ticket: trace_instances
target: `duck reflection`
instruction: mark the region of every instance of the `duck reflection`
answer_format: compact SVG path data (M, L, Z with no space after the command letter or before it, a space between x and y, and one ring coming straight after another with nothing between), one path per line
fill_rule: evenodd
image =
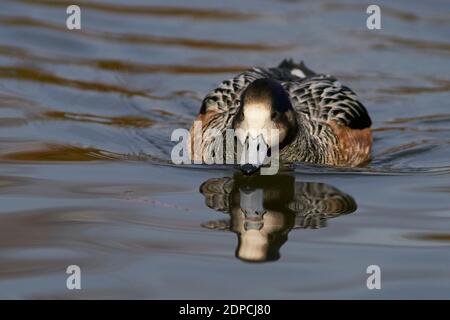
M236 257L242 260L250 262L261 262L278 260L280 256L279 250L287 240L288 234L292 229L301 228L310 228L314 229L325 227L328 219L354 212L357 207L353 198L334 187L324 183L308 182L296 182L293 176L285 174L281 174L273 176L244 176L238 173L234 177L214 178L208 180L201 185L200 192L204 195L206 205L215 210L229 214L230 219L210 221L201 225L205 228L230 231L237 234L238 238Z

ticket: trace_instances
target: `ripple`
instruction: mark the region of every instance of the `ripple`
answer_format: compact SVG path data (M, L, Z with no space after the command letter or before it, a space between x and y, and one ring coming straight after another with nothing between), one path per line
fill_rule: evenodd
M372 34L371 39L382 41L382 43L374 44L371 46L375 49L384 49L396 47L401 47L409 49L416 49L417 51L430 52L437 52L446 54L450 54L450 43L446 42L420 39L415 39L397 36L387 35L382 35L378 34L373 36ZM361 38L367 38L367 34L355 33Z
M92 123L122 127L147 128L151 126L156 122L148 118L139 117L135 116L122 116L114 117L102 116L90 114L84 114L67 112L55 111L46 111L43 115L48 118L54 120L66 120L79 122Z
M429 241L446 242L450 242L450 234L448 233L425 233L421 234L416 234L409 237L411 238L421 240Z
M411 127L399 126L397 127L379 127L372 129L372 132L386 132L391 131L412 132L421 133L426 132L430 133L445 132L450 131L450 128L421 128Z
M242 72L250 67L244 66L200 66L178 65L173 64L169 65L158 65L140 64L121 61L113 60L92 60L90 61L81 61L80 64L95 66L101 69L118 71L123 70L130 73L158 73L181 74L188 74L192 75L201 74L236 73Z
M163 17L171 17L176 18L181 17L195 19L207 20L210 22L228 20L232 21L237 20L245 20L254 19L259 16L253 12L251 13L247 13L216 8L200 8L175 6L135 5L129 5L104 3L89 1L77 1L76 4L84 8L109 13L124 15L145 15ZM74 2L70 0L19 0L20 2L29 4L53 7L66 7L73 4Z
M433 93L439 93L446 92L450 91L450 83L444 85L429 87L428 85L427 87L421 86L392 86L389 88L384 88L377 90L381 93L397 94L408 95L414 94Z
M41 55L36 54L22 48L10 46L0 45L0 55L23 60L47 63L52 65L57 64L68 65L87 66L96 69L133 74L163 73L172 74L181 74L200 75L209 74L232 73L238 73L250 68L247 66L219 66L217 65L205 66L167 64L155 64L139 63L128 61L109 59L77 59L72 57L68 57Z
M383 4L382 9L382 14L388 16L393 17L403 21L414 22L420 19L425 18L419 16L414 13L399 9L389 7ZM368 4L355 4L333 3L322 3L322 8L326 10L339 11L350 11L365 12L367 8Z
M87 31L84 29L76 33L77 36L82 36L93 39L114 42L133 44L143 44L167 46L175 46L203 50L226 50L249 51L261 51L274 52L285 51L294 48L296 45L288 44L271 45L260 43L245 43L214 40L205 40L184 38L156 36L147 34L102 32L93 30ZM67 29L63 26L44 21L34 19L27 17L0 17L0 25L40 28L67 33Z
M404 117L396 118L392 120L386 121L386 123L393 124L415 123L422 124L432 124L444 122L450 122L450 114L430 114L432 115L428 115L409 117Z
M29 67L21 66L0 66L0 78L30 81L42 83L79 89L87 91L93 91L109 93L117 93L131 96L152 97L147 92L143 91L130 89L117 85L83 80L69 79L41 70Z
M259 43L245 43L224 41L192 39L171 37L165 37L140 34L122 34L107 32L99 33L90 32L89 34L85 33L87 35L94 38L107 40L109 41L122 42L134 44L154 44L168 46L178 46L206 50L225 50L248 51L265 51L272 52L285 51L294 48L294 45L270 45Z
M279 173L287 173L293 171L295 175L302 176L306 176L310 175L315 176L399 176L424 175L430 176L450 174L450 166L420 167L412 167L404 166L400 167L372 161L367 167L361 167L331 166L307 163L285 164L280 168ZM228 173L235 171L239 171L237 167L226 165L213 165L197 164L175 165L169 160L163 160L159 159L158 163L163 166L168 166L191 171L195 174L195 172L203 171Z
M444 296L442 285L447 276L449 234L446 229L450 171L448 140L450 114L444 114L450 83L445 72L445 60L450 50L444 31L450 20L445 18L447 3L421 11L422 5L381 7L393 27L381 32L365 31L366 6L354 0L342 4L324 0L317 3L298 1L281 4L270 0L261 5L239 2L216 4L203 0L193 2L86 0L11 0L2 2L0 58L0 184L2 208L0 212L0 277L4 297L81 297L78 293L67 293L64 269L68 264L79 264L90 279L80 294L85 297L181 297L184 293L199 296L267 295L281 297L311 294L296 288L305 287L324 297L358 294L365 279L355 279L373 259L400 274L408 260L413 275L426 275L431 282L408 282L407 286L427 285L437 297ZM170 162L170 132L177 127L189 128L205 94L223 79L254 65L271 65L291 56L355 84L355 90L370 106L374 121L374 160L363 167L335 167L301 163L283 166L280 171L296 178L295 184L269 177L263 185L264 226L247 210L248 219L241 220L237 209L252 209L260 193L223 184L213 177L230 177L239 170L233 166L175 165ZM261 266L238 264L233 257L234 248L254 249L256 227L261 227L262 236L281 245L282 259L276 264ZM82 31L68 31L65 25L65 6L76 3L82 7ZM217 293L217 275L232 270L236 277ZM361 15L360 33L343 34L352 24L341 20ZM293 283L289 269L306 276ZM316 228L329 224L325 230L287 230L291 228ZM391 284L397 293L404 289L396 285L401 276ZM243 243L236 241L244 235L239 225L248 231ZM269 266L275 277L263 278ZM328 273L329 265L337 266L340 271ZM201 277L203 286L194 286ZM324 25L323 15L331 18ZM201 225L225 232L204 229Z
M92 161L119 160L146 159L145 157L136 155L128 155L120 154L94 148L95 147L84 147L69 145L48 144L44 144L41 148L37 149L35 145L32 150L25 150L12 152L0 155L0 160L15 161L35 161L54 162L83 161L81 162Z

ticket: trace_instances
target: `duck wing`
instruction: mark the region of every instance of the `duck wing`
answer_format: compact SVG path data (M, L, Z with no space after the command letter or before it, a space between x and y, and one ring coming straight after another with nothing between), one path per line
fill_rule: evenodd
M295 63L291 60L283 60L277 68L289 73L295 77L291 79L279 79L290 94L291 100L295 109L308 117L309 119L319 121L326 121L333 120L352 129L363 129L371 126L371 120L365 107L359 102L355 93L349 88L343 85L333 76L326 74L319 74L306 67L303 62Z
M283 83L284 87L288 90L292 102L295 109L303 114L308 118L314 121L326 122L333 120L352 129L363 129L371 126L371 120L366 109L351 89L343 85L335 78L329 75L315 75L304 78L300 81L292 81Z

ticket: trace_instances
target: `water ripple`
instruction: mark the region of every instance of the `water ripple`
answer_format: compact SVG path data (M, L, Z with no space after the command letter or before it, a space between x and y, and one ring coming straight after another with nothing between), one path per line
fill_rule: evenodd
M162 17L176 18L180 17L185 18L205 20L209 22L220 21L234 21L254 19L259 16L253 12L249 13L232 10L227 10L216 8L201 8L174 6L139 5L130 5L105 3L90 1L77 1L76 4L84 8L107 13L123 15L131 15L135 16L144 15ZM21 3L51 7L66 7L73 4L73 1L67 0L19 0Z
M77 32L77 36L83 36L92 39L114 42L132 44L141 44L184 47L202 50L221 50L277 52L284 51L294 48L296 45L288 44L284 44L272 45L260 43L247 43L213 40L206 40L189 38L169 37L157 36L148 34L126 33L120 33L96 31L92 30L86 31L84 28L81 32ZM7 26L23 27L30 28L39 28L62 32L67 34L67 30L65 26L27 17L0 17L0 24Z

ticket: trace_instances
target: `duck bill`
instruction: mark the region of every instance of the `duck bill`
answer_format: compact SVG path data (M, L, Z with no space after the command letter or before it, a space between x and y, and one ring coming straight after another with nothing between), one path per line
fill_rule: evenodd
M246 164L240 165L240 169L242 172L244 174L249 176L254 174L255 173L259 170L261 166L259 165L255 165L248 163Z
M246 175L251 175L257 172L262 167L266 160L269 147L267 143L264 139L262 135L258 136L255 138L249 135L244 142L240 159L240 168L242 172Z

